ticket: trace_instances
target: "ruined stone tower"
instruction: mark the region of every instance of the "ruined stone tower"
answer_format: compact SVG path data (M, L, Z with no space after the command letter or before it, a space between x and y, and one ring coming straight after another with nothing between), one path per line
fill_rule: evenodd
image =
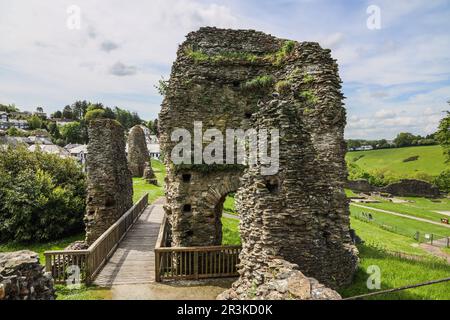
M139 125L135 125L130 131L128 137L128 160L129 168L134 178L135 177L143 177L144 171L146 165L149 161L149 153L147 147L144 130Z
M128 168L125 152L125 142L124 131L122 127L117 121L108 119L90 120L88 131L89 137L87 165L87 201L86 214L84 220L86 227L86 240L87 244L91 244L132 206L132 198L133 192L131 174Z
M167 169L166 186L167 204L165 208L171 224L173 244L184 246L221 244L221 215L226 195L239 189L236 200L239 213L243 220L241 225L243 245L241 274L249 279L258 279L253 273L255 266L267 265L273 257L281 257L289 262L298 264L302 272L334 287L347 283L352 277L356 263L356 249L352 246L349 231L349 210L343 187L347 175L344 157L345 149L343 134L345 119L338 68L329 51L323 49L316 43L289 41L251 30L227 30L212 28L203 28L190 34L179 48L160 115L160 139ZM262 165L246 168L239 165L175 165L171 160L171 150L177 142L171 141L171 133L176 128L184 128L193 133L193 121L202 121L204 130L215 127L225 134L225 129L274 128L280 129L280 172L271 176L263 176L258 173Z

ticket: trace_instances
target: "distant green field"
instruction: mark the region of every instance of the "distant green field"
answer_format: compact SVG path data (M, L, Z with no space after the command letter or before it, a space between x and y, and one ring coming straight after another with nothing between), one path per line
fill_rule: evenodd
M449 165L445 164L443 152L441 146L428 146L412 147L385 149L377 150L348 152L346 155L346 161L356 163L359 167L366 171L377 169L386 170L405 177L409 177L421 173L427 174L433 176L439 175L444 169L449 168ZM402 162L406 159L415 156L420 156L416 161Z

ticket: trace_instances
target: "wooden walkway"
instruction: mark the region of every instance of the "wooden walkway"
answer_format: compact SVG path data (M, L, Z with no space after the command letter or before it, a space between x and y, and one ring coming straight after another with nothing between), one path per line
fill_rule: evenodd
M127 284L141 284L155 282L155 272L154 267L155 263L154 250L164 213L163 207L164 199L160 198L151 205L147 207L119 245L117 249L110 259L94 280L94 284L103 287L110 287L114 285Z

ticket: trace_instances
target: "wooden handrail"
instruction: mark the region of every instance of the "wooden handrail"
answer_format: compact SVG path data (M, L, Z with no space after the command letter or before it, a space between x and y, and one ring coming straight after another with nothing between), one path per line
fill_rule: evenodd
M148 194L146 194L111 226L93 243L85 250L60 250L46 251L44 254L46 258L46 271L51 272L55 282L60 283L66 281L67 277L66 268L73 265L79 267L82 281L86 282L90 282L100 270L114 252L120 242L147 206L148 202Z
M238 276L237 267L239 263L239 255L242 247L238 245L220 246L171 247L166 247L166 243L169 232L169 225L167 217L164 216L159 232L155 249L155 281L159 282L164 279L171 280L229 277Z

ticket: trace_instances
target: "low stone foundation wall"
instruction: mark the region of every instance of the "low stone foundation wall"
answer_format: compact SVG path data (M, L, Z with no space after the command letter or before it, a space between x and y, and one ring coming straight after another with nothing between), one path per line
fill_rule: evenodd
M39 257L37 253L28 250L6 253L0 253L0 300L55 300L55 290L53 287L53 280L50 274L44 272L44 267L39 262Z
M251 282L241 277L238 281L234 283L232 288L220 294L217 298L219 300L290 300L338 300L342 298L337 292L319 283L316 279L305 276L302 272L298 270L298 266L281 259L272 259L265 268L264 266L256 272L261 276L255 279Z
M381 189L382 193L383 192L389 193L396 196L413 197L427 197L436 198L440 196L440 192L439 189L431 184L424 181L411 179L406 179L399 182L391 184Z

